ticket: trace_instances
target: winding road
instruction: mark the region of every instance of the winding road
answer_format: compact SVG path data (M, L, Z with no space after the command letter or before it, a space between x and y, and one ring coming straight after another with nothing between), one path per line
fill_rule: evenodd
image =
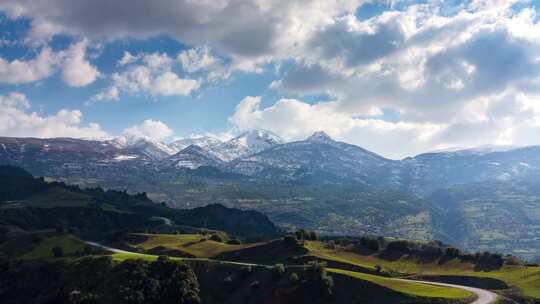
M470 304L495 304L499 296L495 293L487 290L466 286L453 284L426 281L412 280L403 279L394 279L401 281L419 283L461 289L473 293L477 296L477 299ZM94 242L89 241L85 241L86 244L104 249L111 252L115 253L134 254L138 254L136 253L107 246ZM208 260L226 264L257 267L271 268L274 266L260 264L236 262L230 261L212 260Z
M403 279L395 279L401 281L421 283L426 284L440 286L456 288L460 289L474 293L478 298L470 304L491 304L495 303L498 298L497 294L493 292L486 290L467 286L436 282L426 281L409 280Z

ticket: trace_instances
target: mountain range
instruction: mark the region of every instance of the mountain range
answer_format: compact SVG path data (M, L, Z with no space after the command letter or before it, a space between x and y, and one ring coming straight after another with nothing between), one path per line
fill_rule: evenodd
M155 201L165 201L172 206L182 208L218 203L231 207L263 211L275 222L286 228L304 227L328 234L352 234L367 233L391 235L422 239L438 238L472 250L483 250L495 246L504 252L521 253L525 247L534 251L521 254L528 257L540 248L540 234L529 228L540 226L540 146L498 149L491 147L431 152L399 160L392 160L357 146L334 140L323 132L317 132L304 140L286 142L275 134L262 130L250 130L226 142L210 137L182 139L166 144L149 138L124 136L106 140L89 140L65 138L40 139L34 138L0 138L0 163L20 166L35 175L88 187L100 186L137 192L144 191Z

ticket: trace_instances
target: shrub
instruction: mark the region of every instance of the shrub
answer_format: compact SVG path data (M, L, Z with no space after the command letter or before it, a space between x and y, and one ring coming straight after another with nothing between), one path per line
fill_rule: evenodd
M430 243L430 244L423 245L420 251L421 254L425 256L438 256L442 255L443 252L441 248L438 244L434 243Z
M228 241L227 244L234 245L239 245L243 243L238 239L232 239Z
M410 242L403 240L397 240L388 243L386 250L392 252L409 252L411 249Z
M291 273L291 275L289 277L289 281L293 284L295 284L299 282L300 280L299 275L296 273Z
M360 244L363 248L374 251L379 251L380 247L379 242L376 238L367 236L365 237L360 238Z
M449 257L459 257L461 253L459 249L454 247L447 247L445 251L445 255Z
M327 243L326 247L329 249L335 249L336 247L335 242L332 240L331 240Z
M223 242L223 241L222 237L217 234L212 234L210 238L210 240L218 242Z
M283 276L285 272L285 268L283 264L275 264L272 269L273 275L275 278L279 278Z
M296 236L288 235L284 237L283 242L287 247L295 247L299 245L298 240L294 237Z
M83 253L86 255L88 255L92 254L92 248L89 246L85 246L84 249Z
M253 271L253 270L252 266L246 266L242 267L242 268L240 272L240 276L244 278L250 275Z
M53 256L57 258L65 256L64 255L64 253L63 248L59 247L60 246L56 246L52 248L52 250Z
M326 264L324 263L314 262L310 263L310 265L306 271L308 282L311 287L313 291L313 295L317 295L317 292L320 296L327 297L332 295L332 289L334 285L333 277L329 276L325 268Z
M507 265L516 266L523 265L523 261L521 261L518 257L514 256L510 256L506 258L506 263Z

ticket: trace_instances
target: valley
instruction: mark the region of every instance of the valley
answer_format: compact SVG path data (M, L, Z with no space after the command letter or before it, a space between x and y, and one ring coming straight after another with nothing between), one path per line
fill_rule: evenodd
M392 237L320 235L314 231L303 229L280 230L259 211L242 211L218 205L211 205L189 209L176 209L150 201L144 193L130 194L120 191L97 188L87 189L32 177L28 172L16 167L0 166L0 179L4 185L0 194L0 281L9 288L0 289L0 298L8 301L23 300L27 296L36 303L47 303L47 299L78 301L73 299L92 299L93 303L106 303L110 301L129 302L131 292L136 292L141 302L164 303L167 288L171 288L169 277L179 275L182 293L174 296L186 303L259 303L263 301L290 303L347 303L351 301L378 304L393 303L414 304L459 303L492 304L519 301L539 302L540 269L537 264L528 264L516 257L487 252L470 253L439 242L413 241ZM29 281L48 275L52 272L57 273L58 285L48 284L27 285ZM130 293L111 293L109 288L118 288ZM28 286L40 286L30 292ZM164 278L160 271L168 273Z
M90 141L74 139L1 138L0 163L20 166L39 176L88 188L97 187L146 193L149 198L175 208L195 208L217 203L232 208L261 211L283 229L311 228L321 234L342 235L374 234L421 240L439 240L471 250L494 250L535 260L540 249L540 237L536 232L540 222L537 212L540 202L540 185L537 181L540 174L540 150L536 147L495 149L488 148L427 153L401 160L390 160L359 147L334 140L321 131L302 141L286 142L273 133L254 129L225 142L209 137L185 139L167 144L144 138L124 137L102 141Z

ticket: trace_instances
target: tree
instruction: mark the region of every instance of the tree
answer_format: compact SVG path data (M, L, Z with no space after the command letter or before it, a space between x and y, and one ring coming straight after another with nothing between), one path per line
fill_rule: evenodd
M275 264L272 270L274 278L279 278L283 276L285 272L285 268L283 264Z
M329 276L325 268L326 264L315 261L310 263L306 271L306 275L308 280L308 283L314 292L313 295L319 295L324 297L328 297L332 295L332 289L334 285L333 277Z
M243 243L238 239L232 239L228 241L227 244L234 245L239 245Z
M327 248L330 249L335 249L336 247L335 241L334 240L330 240L327 244Z
M298 240L294 237L296 236L290 235L288 235L284 237L283 242L287 247L295 247L299 245Z
M447 247L445 251L445 255L449 257L456 258L454 257L459 257L460 255L461 254L459 249L454 247Z
M200 303L199 292L199 286L195 275L187 265L170 260L168 256L160 256L157 260L151 263L149 269L149 275L157 280L159 284L157 291L159 298L158 303L163 304L175 304L180 303L191 304Z
M289 281L294 284L298 283L300 280L299 275L296 273L292 273L289 277Z
M221 242L219 243L223 242L223 240L221 236L217 234L212 234L210 238L210 240L216 241L217 242Z
M56 246L52 248L52 250L53 256L57 258L65 256L64 255L64 253L63 248L59 247L60 246Z
M373 251L379 251L380 247L380 245L378 239L374 237L365 236L365 237L360 238L360 246L366 249Z
M386 250L390 252L409 252L411 248L410 247L411 243L405 240L397 240L389 243L388 244Z

